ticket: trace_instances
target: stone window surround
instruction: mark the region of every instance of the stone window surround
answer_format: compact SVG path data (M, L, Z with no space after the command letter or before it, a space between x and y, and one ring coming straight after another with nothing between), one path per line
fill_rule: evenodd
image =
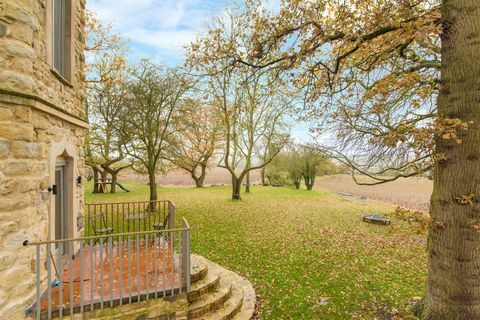
M67 58L65 75L62 75L53 68L53 30L52 23L53 19L52 15L53 11L53 0L46 0L46 23L45 27L46 33L46 61L49 66L51 71L64 85L73 86L75 85L75 79L74 75L76 70L75 65L75 45L74 40L76 37L76 8L75 10L76 1L72 0L64 0L66 1L70 1L70 19L68 22L68 27L70 30L70 35L67 42L67 51L68 53Z
M77 219L79 206L78 201L78 193L83 191L77 186L76 179L78 175L78 170L77 166L78 158L75 145L66 141L65 136L60 143L55 143L49 148L48 159L49 181L50 186L55 184L55 171L58 160L60 157L66 163L67 167L66 172L67 190L69 197L67 203L68 220L69 230L68 238L75 238L79 236L79 231L77 227ZM55 196L50 195L48 224L49 228L48 233L50 240L55 240Z

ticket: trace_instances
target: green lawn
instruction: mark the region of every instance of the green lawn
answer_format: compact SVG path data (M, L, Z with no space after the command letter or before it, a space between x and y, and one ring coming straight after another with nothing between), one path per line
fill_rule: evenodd
M244 194L241 202L230 201L230 187L207 187L202 189L184 188L158 188L159 198L172 200L177 206L177 225L182 217L186 217L191 225L192 251L202 255L248 278L254 285L261 298L262 304L260 318L268 319L385 319L384 314L396 309L402 314L408 313L407 306L414 296L422 296L426 272L425 236L416 234L413 227L395 219L390 227L371 225L361 222L362 215L373 212L390 213L392 208L384 204L344 200L338 195L321 190L307 191L287 188L253 187L251 194ZM132 191L128 194L120 190L117 194L91 195L91 185L86 186L86 202L110 202L148 199L148 185L125 184ZM317 304L320 299L328 301L326 305Z

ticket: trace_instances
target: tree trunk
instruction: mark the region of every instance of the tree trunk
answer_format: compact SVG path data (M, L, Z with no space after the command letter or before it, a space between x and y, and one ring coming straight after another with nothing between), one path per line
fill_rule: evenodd
M108 174L107 173L104 169L103 171L100 171L101 179L101 183L99 184L99 188L98 193L105 193L106 189L106 182Z
M206 170L207 166L205 165L200 165L201 171L199 176L196 175L196 167L191 171L190 171L192 179L193 179L197 188L202 188L204 183L204 181L206 174Z
M111 180L111 184L110 193L112 193L112 194L116 192L116 187L118 172L116 171L112 171L111 174L112 179Z
M94 184L92 193L99 193L99 183L98 185L99 174L98 169L94 166L92 166L93 173L94 179Z
M243 179L232 176L232 200L241 200L241 184Z
M295 187L296 189L300 189L300 181L295 181Z
M248 171L246 175L246 180L245 193L250 193L250 171Z
M262 167L261 172L261 182L263 186L267 186L266 177L266 167L264 167L266 166Z
M313 177L308 175L305 175L304 178L304 180L307 190L310 191L313 189L313 186L315 178L313 175Z
M149 181L150 197L150 201L156 201L157 199L157 190L156 179L155 170L153 169L154 170L149 169L148 171Z
M464 123L472 121L467 130L459 133L461 144L457 144L453 141L436 137L436 154L444 154L446 159L439 158L435 163L434 176L434 186L430 204L430 214L432 221L428 236L428 271L426 297L422 318L430 320L435 319L480 319L480 233L478 229L480 225L480 71L480 2L476 0L443 0L442 12L444 27L442 37L442 61L441 88L438 98L438 114L443 117L458 118Z

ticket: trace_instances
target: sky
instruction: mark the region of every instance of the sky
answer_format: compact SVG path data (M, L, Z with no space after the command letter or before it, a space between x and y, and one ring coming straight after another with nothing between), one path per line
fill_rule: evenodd
M111 23L113 31L119 33L130 41L130 48L128 60L135 62L142 58L152 58L155 62L170 66L182 65L185 57L183 47L193 41L197 35L203 30L206 23L214 16L218 15L232 1L224 0L89 0L86 7L95 13L100 20L105 24ZM303 124L298 124L292 128L292 136L298 140L305 141L310 140L308 131ZM280 0L268 0L263 4L270 9L278 9Z
M160 63L171 66L183 63L184 59L183 45L189 44L202 29L208 19L218 14L226 5L225 0L88 0L87 5L88 9L96 13L98 18L104 23L112 23L114 31L120 33L130 41L131 47L128 59L135 61L144 57L149 57Z

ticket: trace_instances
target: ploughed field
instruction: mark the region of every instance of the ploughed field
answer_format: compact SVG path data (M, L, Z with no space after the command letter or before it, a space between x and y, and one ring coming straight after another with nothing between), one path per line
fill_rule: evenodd
M388 214L393 211L393 206L375 201L367 193L367 202L362 202L356 197L348 200L334 192L318 189L310 192L283 187L278 188L257 186L252 188L252 194L243 194L243 200L238 202L230 200L230 190L228 186L197 188L158 188L159 199L169 199L175 202L177 225L182 217L186 217L191 225L192 252L197 253L246 277L254 284L261 305L259 319L387 319L408 317L412 301L423 294L426 271L426 236L417 233L415 227L393 218L390 226L373 225L362 222L361 216L372 213ZM91 194L91 184L86 185L86 202L108 202L148 200L148 185L136 183L124 183L132 191L128 194L120 190L117 194Z
M402 178L392 182L373 186L357 185L349 175L331 175L333 176L317 177L316 186L336 192L350 193L359 196L365 196L368 198L412 209L428 212L430 198L433 188L433 181L423 178Z

